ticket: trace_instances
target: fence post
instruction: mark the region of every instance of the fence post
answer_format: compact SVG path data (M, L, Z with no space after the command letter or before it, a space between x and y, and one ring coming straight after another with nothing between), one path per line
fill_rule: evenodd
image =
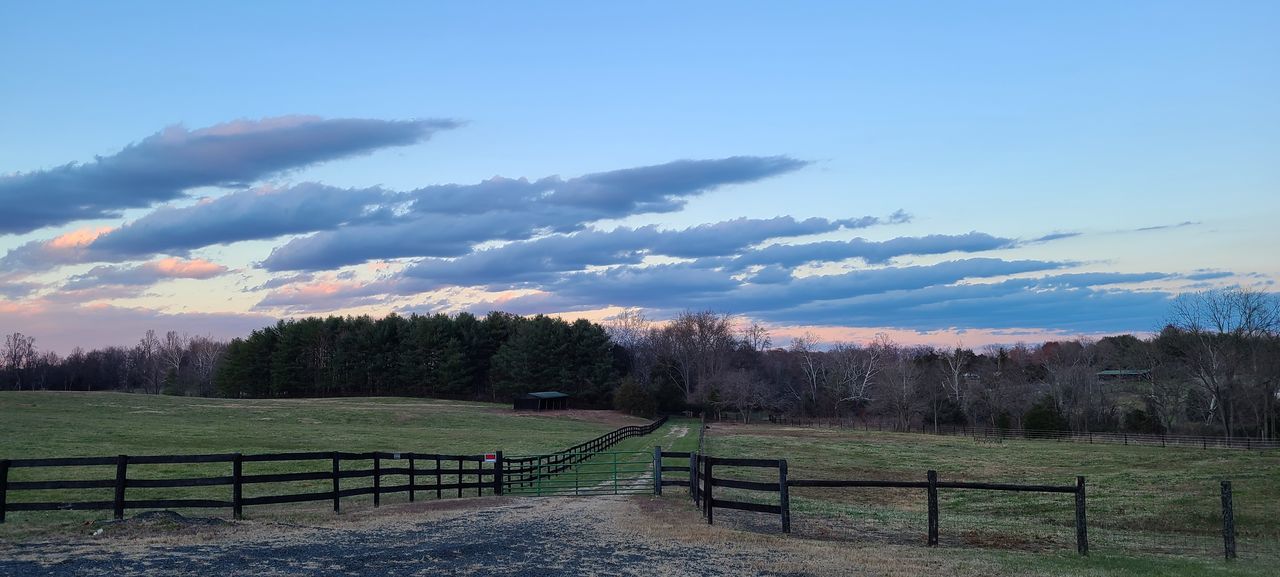
M373 454L373 493L374 507L380 506L380 479L381 475L380 468L380 455L376 450Z
M500 450L496 452L496 457L494 465L494 494L498 496L502 496L504 489L504 461L503 452Z
M705 515L708 525L713 524L713 498L712 489L713 469L711 457L703 457L703 463L704 469L702 473L703 477L703 492L702 496Z
M1236 535L1234 521L1232 490L1232 483L1228 480L1221 481L1221 494L1224 548L1224 555L1227 560L1236 558Z
M9 460L0 460L0 523L5 522L5 512L7 500L8 472L10 464Z
M233 518L236 520L242 520L242 454L236 453L233 458L233 470L232 474L233 480Z
M457 498L462 498L463 494L463 490L462 486L463 482L464 464L464 459L460 455L457 459L458 468L457 471Z
M332 465L332 503L334 512L338 513L340 509L340 454L337 452L333 452L331 457Z
M1077 549L1079 555L1087 556L1089 547L1088 545L1086 511L1086 485L1084 476L1077 476L1076 501L1075 521L1076 527Z
M790 533L790 526L789 491L787 483L788 471L788 465L787 460L783 459L779 461L779 488L780 510L783 533Z
M438 453L435 457L436 473L436 478L437 500L442 499L442 488L441 490L442 478L441 470L442 462Z
M696 505L698 503L698 499L697 495L698 491L697 482L697 453L691 451L689 457L689 481L690 497Z
M653 474L654 482L654 496L662 496L662 451L661 446L655 446L653 459L654 475Z
M928 492L928 546L937 546L939 541L939 513L937 484L938 482L936 470L927 470Z
M125 455L119 455L117 459L117 473L115 483L114 506L113 504L114 519L119 520L123 519L125 507L125 493L128 457Z
M411 452L407 454L408 462L408 467L409 471L408 476L408 482L409 486L408 493L408 501L412 503L415 499L415 491L414 487L416 483L415 458L415 454Z

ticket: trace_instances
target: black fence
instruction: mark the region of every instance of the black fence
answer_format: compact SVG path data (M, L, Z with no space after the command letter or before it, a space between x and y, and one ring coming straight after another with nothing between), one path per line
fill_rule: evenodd
M511 457L506 462L507 466L504 470L504 482L509 485L518 486L528 486L536 483L539 478L546 478L569 470L576 464L590 458L592 454L605 450L625 439L649 434L665 424L669 417L663 416L645 425L622 427L593 439L551 454L522 457Z
M776 416L756 423L770 423L779 425L816 428L828 428L912 433L970 437L980 441L1001 442L1005 440L1022 439L1085 443L1187 448L1256 450L1280 448L1280 439L1267 439L1263 438L1152 434L1121 432L1084 432L948 425L933 426L927 423L914 424L906 427L881 421L827 418L802 418L782 416Z
M122 519L126 510L176 508L229 508L239 520L246 506L322 501L332 501L333 510L338 513L342 499L371 494L374 506L380 506L383 495L407 493L410 503L421 493L434 493L435 498L464 497L474 490L476 496L503 494L505 485L534 482L540 476L550 476L624 439L651 433L666 422L665 416L646 425L623 427L551 455L505 460L501 451L483 455L458 455L375 452L305 452L249 455L227 454L84 457L0 460L0 522L4 522L7 512L112 510L116 519ZM112 500L68 499L10 502L10 493L98 489L114 489ZM40 468L60 470L85 467L101 471L101 477L88 479L14 480L10 478L15 470ZM145 489L212 487L228 487L226 498L130 498ZM152 465L203 465L227 463L230 471L212 476L158 477ZM305 492L245 497L245 486L303 482L313 485ZM254 463L315 462L315 470L281 473L253 473ZM344 481L371 479L360 486L344 488ZM364 468L350 469L352 462ZM323 482L326 490L314 490ZM115 474L107 479L111 467Z
M488 490L493 494L502 494L502 453L487 455L454 455L402 453L303 452L253 455L227 454L52 458L46 459L20 459L0 461L0 522L5 521L6 512L112 510L115 519L122 519L127 509L194 508L230 508L237 519L242 518L243 508L249 506L331 500L334 512L339 512L341 499L372 494L374 506L379 506L383 495L406 492L411 502L419 492L434 492L437 498L444 498L456 490L456 497L464 497L464 491L474 489L478 497ZM29 468L113 467L116 473L110 479L14 481L9 479L11 470ZM129 477L148 465L205 464L229 463L229 475L179 478ZM10 492L62 490L68 489L114 489L113 500L7 502ZM229 486L229 499L129 499L129 492L146 489L206 487ZM331 482L330 490L245 497L244 486L277 483L293 483L302 481ZM324 463L329 466L314 471L264 474L245 474L246 464L299 461ZM372 486L343 488L343 479L371 478ZM343 470L343 462L366 464L367 469ZM384 485L388 477L395 478L400 484ZM390 460L394 466L383 466Z

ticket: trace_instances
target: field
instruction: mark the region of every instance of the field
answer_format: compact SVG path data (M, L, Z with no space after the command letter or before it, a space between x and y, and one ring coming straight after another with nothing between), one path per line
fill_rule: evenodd
M412 451L425 453L472 454L501 450L510 455L553 452L623 426L648 422L607 411L572 411L551 416L512 412L509 405L401 398L365 398L282 400L231 400L106 393L0 392L0 459L87 456L326 451ZM51 530L70 530L87 520L111 515L107 512L12 513L0 529L0 539L44 534ZM202 465L155 465L129 469L131 478L170 478L227 475L227 463ZM113 478L112 467L68 467L56 469L13 469L9 480L92 479ZM74 491L30 491L10 494L9 502L110 499L111 489L89 489ZM145 489L147 498L226 498L227 487ZM299 482L246 487L246 496L326 490L325 482ZM246 463L246 474L302 472L328 468L328 463ZM643 449L644 439L631 439L619 445L618 450ZM322 504L286 506L289 510L324 509ZM368 479L353 479L343 487L360 487ZM385 497L385 504L406 499L403 494ZM228 513L218 510L192 512L201 515ZM350 506L368 505L356 497ZM250 516L263 509L251 508L245 511Z
M925 480L925 470L937 470L941 480L1058 485L1073 485L1078 474L1087 477L1091 564L1103 558L1138 567L1181 564L1221 566L1220 479L1233 480L1240 560L1232 564L1239 570L1274 568L1280 559L1280 453L1102 445L1044 441L979 442L968 438L826 429L712 423L707 435L707 452L724 457L788 458L791 479L854 479ZM1081 564L1074 556L1073 496L1069 495L940 490L940 546L973 547L1006 552L1036 564L1036 557L1058 559L1067 567ZM926 532L926 502L923 489L791 489L794 534L798 536L852 542L923 543ZM766 515L723 515L725 522L773 528L778 522ZM728 476L747 479L760 475L759 470L726 470ZM766 494L741 492L733 497L761 500Z
M240 560L259 568L282 564L306 572L310 560L329 551L334 566L373 556L444 572L473 568L488 573L488 555L501 555L515 567L541 567L539 555L555 555L563 575L597 570L620 574L651 574L654 566L672 574L907 575L923 574L1084 576L1139 575L1272 575L1280 555L1280 452L1215 451L1029 441L979 442L965 438L711 422L706 449L715 456L787 457L792 479L844 478L922 480L927 469L937 469L941 479L1067 485L1079 474L1088 477L1091 556L1075 556L1071 495L941 491L941 548L925 548L925 498L919 489L792 489L793 534L779 535L776 516L723 511L708 528L679 487L668 487L664 497L599 497L569 500L492 498L434 501L429 494L410 505L403 494L385 496L380 510L358 497L343 501L343 514L334 516L326 503L251 507L244 523L207 528L125 524L96 539L84 540L109 512L12 513L0 529L0 556L33 560L54 575L96 570L86 553L122 560L122 567L162 567L189 551L231 575ZM501 449L508 455L552 452L642 420L607 411L542 414L513 413L506 405L414 399L221 400L101 393L9 393L0 393L0 458L287 451L411 451L473 454ZM698 437L697 421L675 418L652 435L621 441L612 451L693 450ZM1233 479L1241 558L1231 564L1221 561L1218 480ZM140 467L137 478L226 475L223 464ZM113 470L74 467L58 470L14 469L10 480L42 478L110 478ZM73 495L55 491L10 493L9 500L98 499L111 490L88 489ZM141 490L182 498L225 497L226 487ZM304 471L315 464L255 463L251 473ZM396 574L398 566L362 572L358 563L334 574ZM476 557L449 557L459 543L474 543ZM183 515L229 517L226 510L189 510ZM389 539L405 545L380 552L363 551ZM582 557L592 550L627 562ZM743 479L758 472L716 469ZM280 492L309 489L299 482Z

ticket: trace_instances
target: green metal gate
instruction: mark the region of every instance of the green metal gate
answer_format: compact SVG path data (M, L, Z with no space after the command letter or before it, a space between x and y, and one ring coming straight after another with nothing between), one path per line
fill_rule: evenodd
M504 494L534 496L580 496L599 495L652 494L654 490L652 474L653 452L582 452L504 458Z

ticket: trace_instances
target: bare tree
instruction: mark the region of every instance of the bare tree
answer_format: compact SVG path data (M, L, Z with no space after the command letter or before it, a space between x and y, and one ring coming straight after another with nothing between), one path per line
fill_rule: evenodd
M188 343L190 339L186 334L180 334L175 331L168 331L160 344L158 355L163 367L165 378L169 378L170 374L175 379L179 378Z
M1207 291L1181 295L1174 302L1168 326L1176 332L1164 334L1176 349L1184 370L1190 374L1194 383L1209 398L1209 415L1217 417L1227 438L1233 437L1237 426L1239 397L1247 396L1246 388L1251 386L1273 393L1260 395L1269 415L1274 398L1273 379L1257 369L1264 366L1259 353L1280 325L1280 309L1273 295L1247 289Z
M789 393L803 404L807 404L812 408L816 408L821 389L825 387L828 381L828 365L823 357L823 353L819 350L817 337L813 333L807 332L792 341L790 350L797 359L804 378L803 388L798 388L788 381Z
M771 335L767 327L753 321L752 324L742 330L742 340L752 351L761 352L768 350L772 345Z
M4 367L16 389L21 390L24 384L24 376L35 361L36 355L34 344L35 338L16 332L6 336L3 358Z
M736 341L733 335L731 316L710 311L691 312L685 311L658 332L658 344L661 354L669 360L667 364L672 378L682 389L690 403L699 395L706 395L727 369Z
M134 349L136 369L140 377L144 390L150 393L157 394L161 391L163 380L163 366L159 357L161 346L160 341L157 337L154 330L148 330Z
M833 387L837 392L836 404L845 403L864 404L873 401L872 390L882 369L883 357L892 344L887 335L882 333L877 335L871 345L865 348L849 343L836 343L829 352L827 362L830 367L829 374Z
M910 422L918 407L917 389L921 372L916 364L913 352L886 340L884 347L885 360L883 374L885 389L885 398L895 421L895 428L902 430L910 428Z
M188 346L191 359L193 372L197 383L197 392L203 395L212 394L214 373L218 363L226 351L226 344L207 337L191 337Z
M631 369L638 382L647 385L651 380L652 372L657 360L655 346L656 336L652 321L639 309L628 309L611 318L605 327L614 343L618 344L628 351L631 359Z

